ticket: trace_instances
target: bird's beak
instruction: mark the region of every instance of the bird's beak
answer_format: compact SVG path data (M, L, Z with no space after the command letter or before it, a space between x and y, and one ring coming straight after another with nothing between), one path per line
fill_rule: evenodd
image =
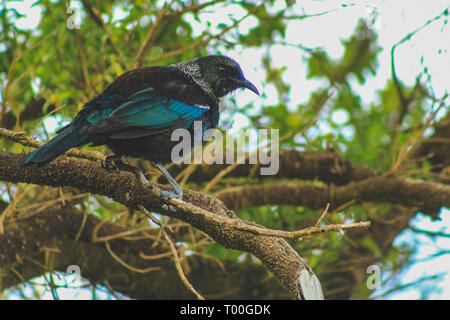
M257 89L251 82L246 79L238 79L240 80L235 80L239 87L248 89L252 91L258 95L259 95L259 91Z

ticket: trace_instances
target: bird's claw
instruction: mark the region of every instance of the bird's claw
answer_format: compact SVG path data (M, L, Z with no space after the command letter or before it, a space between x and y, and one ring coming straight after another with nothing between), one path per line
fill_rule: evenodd
M119 174L122 172L121 171L118 166L119 163L123 163L121 157L113 156L108 156L105 160L101 162L101 167L110 173L115 173Z
M161 206L163 210L169 211L176 212L178 209L175 207L171 205L164 204Z
M183 196L183 192L182 191L178 193L170 191L162 190L161 191L161 197L163 201L166 201L170 199L168 198L174 198L180 200L182 200Z
M179 200L182 201L183 197L183 191L176 181L161 163L154 163L153 165L161 171L172 186L174 192L170 191L161 190L161 197L163 201L167 201L170 198L174 198Z
M138 168L135 168L134 173L136 176L139 182L144 186L146 186L150 185L150 183L145 176L144 171Z

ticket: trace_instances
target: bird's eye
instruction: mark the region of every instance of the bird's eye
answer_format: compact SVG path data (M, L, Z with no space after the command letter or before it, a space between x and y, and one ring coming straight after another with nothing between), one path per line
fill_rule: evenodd
M226 73L226 68L222 65L221 64L218 68L219 73L224 74Z

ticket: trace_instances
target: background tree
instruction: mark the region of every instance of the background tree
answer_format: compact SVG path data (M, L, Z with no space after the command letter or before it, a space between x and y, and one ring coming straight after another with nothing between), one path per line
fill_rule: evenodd
M396 72L397 50L422 30L438 23L442 32L447 29L448 8L443 7L437 16L426 17L421 26L407 34L391 48L380 48L370 19L360 20L352 36L342 41L344 53L335 60L325 50L289 43L286 36L287 27L293 20L301 23L353 7L355 2L308 15L293 1L188 1L84 1L41 1L33 7L35 26L31 26L33 19L6 2L0 12L1 147L0 162L0 286L4 296L42 297L42 286L56 298L60 297L62 287L78 287L64 275L69 266L78 265L84 280L81 285L94 297L117 297L174 299L202 297L209 298L281 299L305 297L298 280L301 270L313 270L320 280L326 299L369 298L372 292L367 285L367 267L378 263L383 269L382 285L394 281L386 290L395 290L396 274L412 265L413 245L394 245L394 238L408 228L417 212L437 220L450 203L449 169L450 163L450 125L447 93L436 94L426 61L413 86L404 85ZM173 165L168 168L185 189L185 202L161 202L157 189L142 189L130 173L106 173L99 164L109 152L105 149L84 147L67 154L78 158L61 158L45 168L18 167L17 161L75 115L85 102L100 92L115 78L126 70L146 65L166 65L208 54L251 51L262 57L254 74L262 77L262 99L239 98L226 104L239 106L235 111L227 109L222 113L221 128L231 127L228 134L244 129L278 128L282 137L278 173L273 176L259 176L260 165ZM295 100L294 84L286 81L287 67L277 67L285 57L273 54L274 46L296 49L300 53L298 63L307 65L307 78L319 84L304 104ZM377 73L379 55L390 49L391 77L370 103L362 101L357 89ZM449 237L444 232L414 231L432 237ZM149 170L156 186L159 176L149 165L138 162ZM353 228L357 222L370 220L371 228Z

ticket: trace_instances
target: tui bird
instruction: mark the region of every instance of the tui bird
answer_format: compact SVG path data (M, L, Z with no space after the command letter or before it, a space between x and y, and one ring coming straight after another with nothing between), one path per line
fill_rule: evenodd
M34 164L44 166L71 148L80 146L90 143L94 146L106 145L116 154L105 159L105 168L109 169L112 162L120 160L122 156L131 156L148 160L163 173L171 184L175 192L162 191L162 196L182 199L182 190L163 165L171 161L171 151L177 142L171 140L172 131L179 128L188 129L193 137L193 121L201 121L203 134L208 129L217 127L219 118L219 98L239 88L248 89L259 95L255 86L245 78L238 63L226 56L211 55L169 66L157 66L138 68L122 74L100 94L86 103L70 124L60 129L58 135L44 145L21 160L18 164L25 165ZM144 183L148 183L141 170L135 169Z

